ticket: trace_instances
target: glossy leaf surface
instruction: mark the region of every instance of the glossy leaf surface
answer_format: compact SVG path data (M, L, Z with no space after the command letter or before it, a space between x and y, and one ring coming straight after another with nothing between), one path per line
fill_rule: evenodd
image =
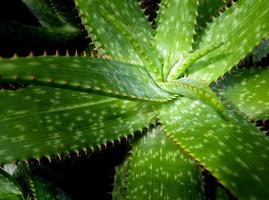
M191 78L206 81L208 84L216 80L230 70L237 64L257 45L258 45L263 38L269 35L269 9L267 0L259 0L261 1L251 0L246 1L242 0L239 0L230 8L212 22L205 32L202 38L202 42L200 43L199 48L205 48L209 45L219 42L223 42L223 46L208 54L206 57L202 58L192 65L189 71L188 76ZM252 25L249 25L250 21Z
M246 199L261 199L265 196L269 195L268 187L269 183L269 179L267 175L269 171L268 165L269 161L269 139L253 125L236 114L231 112L232 116L228 122L224 121L221 117L216 114L213 109L199 101L195 101L183 98L170 106L170 108L168 103L161 112L161 120L166 130L177 144L179 145L217 178L219 182L229 189L235 195L239 198Z
M52 155L73 150L92 148L131 134L135 131L148 126L156 121L156 115L149 105L141 102L135 102L113 98L61 89L55 89L43 87L29 87L15 91L0 91L0 127L1 131L0 140L0 163L5 163L17 160L25 160L33 157L38 158L45 155Z
M164 79L166 79L172 66L178 61L183 58L192 50L192 46L194 33L195 22L196 20L198 0L184 0L180 1L174 0L164 0L161 2L160 15L158 21L157 34L156 32L155 41L156 47L162 60L163 67L162 71Z
M200 170L199 169L195 162L180 152L177 146L170 140L166 136L164 132L160 127L157 127L144 137L132 145L131 156L129 163L130 168L129 168L126 187L127 187L127 194L126 199L139 199L143 200L150 199L203 199L203 195Z
M151 47L152 33L152 29L139 5L139 1L127 0L108 0L104 1L94 0L76 0L76 3L83 21L88 32L93 39L94 43L101 52L107 54L113 58L113 59L134 64L146 66L150 73L157 79L161 77L161 66L159 61Z
M6 173L4 171L0 170L0 199L3 200L24 200L23 194L20 187L18 185L12 177Z
M258 68L248 69L237 69L234 73L225 76L224 80L217 85L216 86L219 94L230 103L231 103L246 115L250 117L251 119L256 120L269 119L269 92L268 88L269 84L269 67L265 68L256 69Z
M44 56L38 57L19 58L11 59L0 59L0 76L2 77L2 81L11 81L15 79L32 83L37 84L53 85L57 87L67 87L76 90L88 91L89 92L93 91L103 93L107 95L120 96L123 98L138 99L150 101L165 101L173 98L170 94L160 89L152 79L144 68L124 63L108 60L98 58L84 57Z

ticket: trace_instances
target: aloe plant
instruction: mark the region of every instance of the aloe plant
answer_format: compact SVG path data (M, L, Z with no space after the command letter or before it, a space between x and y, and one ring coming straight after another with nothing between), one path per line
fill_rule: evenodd
M0 59L0 83L22 83L28 86L15 90L0 90L0 161L2 165L17 161L24 161L71 152L85 151L98 148L135 134L153 125L147 132L129 141L132 148L125 160L116 170L114 187L112 195L114 199L204 199L204 180L201 171L208 170L222 186L217 189L217 199L228 199L227 191L239 199L265 199L269 197L269 138L251 122L269 119L269 67L258 67L259 60L268 54L269 20L269 8L267 0L212 1L208 0L162 0L159 4L156 25L151 25L143 11L140 0L74 0L74 7L65 5L64 1L44 0L22 0L37 19L39 26L31 26L9 21L1 21L1 34L7 37L16 35L18 30L26 30L21 39L38 41L40 45L62 44L80 37L85 29L90 42L84 53L60 55L37 55L33 53L25 57L15 56ZM53 192L54 186L33 175L27 167L18 162L19 174L0 171L0 198L7 199L69 199L64 193ZM250 55L254 57L253 68L243 68L243 59ZM18 180L20 176L27 183L23 188ZM25 193L24 187L31 188Z

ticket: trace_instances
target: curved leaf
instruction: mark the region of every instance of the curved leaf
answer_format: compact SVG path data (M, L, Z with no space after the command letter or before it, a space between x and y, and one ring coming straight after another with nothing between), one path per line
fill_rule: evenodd
M51 1L43 0L22 0L27 6L38 20L41 25L45 27L55 27L64 25L66 22L58 15L57 15L53 9L50 4Z
M133 145L132 153L129 165L131 166L128 174L127 189L127 194L126 199L168 199L203 199L203 194L200 171L196 163L191 160L180 152L175 144L166 137L164 132L158 127L142 138Z
M224 80L219 82L220 83L215 86L218 92L222 97L230 102L242 112L248 116L252 119L256 120L265 119L269 119L269 92L268 88L269 84L269 67L259 69L255 68L251 69L238 69L236 73L228 74L225 76Z
M269 160L269 138L260 131L254 126L233 112L230 113L231 117L229 122L225 121L216 114L212 108L198 101L194 101L186 98L183 98L171 104L167 104L160 113L162 122L167 131L176 143L177 143L187 152L209 171L228 189L240 199L262 199L269 195L269 176L268 178L269 170L268 166Z
M115 168L116 170L114 178L114 185L112 193L112 199L115 200L126 200L127 192L127 188L128 172L130 166L129 158L126 158L120 165Z
M17 183L16 185L14 178L13 178L9 175L3 171L1 169L0 171L0 199L3 200L24 200L23 194L21 190L21 189Z
M223 119L228 120L228 114L225 107L224 107L222 103L219 99L210 88L201 82L187 78L182 78L175 81L166 82L160 83L159 84L162 88L172 93L173 93L187 97L194 99L198 99L209 105L216 110L216 111Z
M31 189L33 193L34 199L43 200L71 200L71 198L64 192L61 189L54 185L38 177L34 176L32 176L31 179L31 184L32 188Z
M216 1L208 0L199 0L198 13L197 22L197 27L198 25L199 29L201 28L205 28L207 24L208 23L212 21L213 17L214 17L218 16L219 12L219 9L223 8L225 5L225 1L228 1L226 0L214 0Z
M152 33L152 29L143 12L139 6L139 2L135 0L108 0L104 1L94 0L75 0L83 22L87 30L94 42L97 48L101 47L100 51L111 56L115 60L126 62L139 65L146 66L148 70L154 78L158 79L161 75L161 67L160 63L151 47Z
M252 53L254 63L256 63L260 61L269 54L269 36L268 38L262 41L259 45L259 46L254 49Z
M23 0L23 1L28 7L38 20L40 24L44 27L55 27L64 26L68 25L78 29L79 31L79 21L75 19L76 17L74 10L74 8L75 4L71 1L64 1L64 3L60 1L50 0Z
M267 0L247 0L249 1L242 0L238 0L231 8L227 10L209 25L202 38L199 48L205 48L211 44L215 44L221 41L223 45L211 52L191 66L189 70L188 77L195 79L200 79L207 82L208 84L216 80L234 67L241 60L265 37L269 36L269 9Z
M91 95L84 93L61 89L55 89L43 87L28 87L28 88L12 91L4 90L0 92L0 163L7 163L16 160L25 160L33 157L38 158L42 156L48 156L69 151L73 151L100 146L110 141L113 141L131 134L135 131L148 126L156 121L156 114L149 104L139 102L135 102L97 95Z
M180 1L174 0L163 0L161 3L160 14L158 22L157 32L155 38L156 47L161 57L163 64L163 70L162 70L164 81L166 79L173 65L179 60L184 58L186 54L192 50L192 46L195 26L197 11L198 0L184 0Z
M219 16L220 12L220 9L224 9L225 8L225 4L232 1L233 0L213 0L215 1L209 0L199 0L198 11L197 21L196 26L196 36L195 40L196 40L194 45L196 49L197 48L199 44L201 38L200 38L204 31L206 26L216 17Z
M62 44L67 43L80 37L81 37L81 31L69 25L63 25L65 26L51 28L34 26L22 24L15 22L0 20L0 42L1 46L6 46L7 41L14 44L18 43L22 45L29 46L33 45L40 48L40 47L55 46Z
M10 59L0 59L0 76L2 77L1 82L6 81L16 81L27 82L35 84L39 84L52 85L58 87L65 87L76 90L80 90L88 92L94 91L100 93L112 96L119 96L123 98L138 99L149 101L165 101L173 98L170 94L160 89L152 79L144 68L114 61L96 58L86 57L51 56L43 56L39 57L20 58Z

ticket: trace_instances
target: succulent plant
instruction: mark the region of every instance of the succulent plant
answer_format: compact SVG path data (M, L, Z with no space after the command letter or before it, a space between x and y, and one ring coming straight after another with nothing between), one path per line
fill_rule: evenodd
M269 119L269 67L259 67L260 60L269 53L269 8L267 0L240 0L236 1L208 0L162 0L158 5L157 20L153 23L149 23L143 9L148 1L124 0L75 0L71 2L48 0L22 0L38 21L38 26L29 25L7 20L0 21L0 34L2 39L23 41L27 44L32 42L41 47L72 43L82 37L86 30L87 45L84 52L78 51L49 55L46 51L42 56L32 52L27 56L16 56L0 58L0 83L26 84L17 90L0 90L0 162L3 167L0 174L0 199L70 199L65 193L50 183L31 174L31 170L22 161L65 154L96 149L135 135L130 141L131 149L125 160L116 169L114 187L112 195L113 199L204 199L204 181L202 171L206 170L215 177L221 186L217 188L217 198L262 199L269 198L269 140L265 133L257 128L252 122ZM244 61L247 57L252 60L252 66L246 69ZM15 170L7 174L9 163L15 162Z

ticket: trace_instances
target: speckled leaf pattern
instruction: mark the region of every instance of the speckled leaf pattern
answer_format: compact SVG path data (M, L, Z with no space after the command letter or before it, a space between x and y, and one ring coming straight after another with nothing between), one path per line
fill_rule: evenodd
M269 36L268 38L262 41L257 48L254 49L252 53L253 59L254 62L256 63L260 61L269 54Z
M13 178L6 173L1 170L0 171L0 200L24 200L23 194L20 187L14 182Z
M268 88L269 84L269 67L265 68L239 69L233 73L225 76L224 80L218 84L213 87L216 87L219 94L230 103L231 103L235 106L242 112L254 120L269 119L269 92Z
M209 0L199 0L198 13L197 22L197 26L199 29L204 28L206 27L207 23L211 22L213 18L219 15L219 9L224 8L225 4L226 3L224 2L228 0L214 0L215 1ZM199 30L198 32L200 32Z
M210 106L215 109L215 110L223 119L228 120L228 114L225 107L215 93L206 85L201 82L187 78L182 78L175 81L166 82L160 83L159 84L162 88L172 93L187 97L194 99L198 99L202 101Z
M132 144L132 154L116 171L114 190L112 194L115 200L132 199L151 200L204 199L199 165L212 173L224 187L239 199L263 199L269 197L269 138L241 115L245 114L254 120L269 118L269 78L269 69L238 69L237 74L226 74L252 51L253 61L257 62L268 53L267 42L269 34L269 11L268 0L237 0L223 13L216 13L228 0L161 0L156 31L152 29L138 0L83 0L65 1L43 0L23 0L40 23L40 27L24 25L11 21L0 21L0 37L9 41L37 41L37 46L41 48L46 44L50 46L72 42L74 38L80 38L82 33L81 28L88 33L89 49L93 47L99 58L83 56L46 56L13 57L0 59L0 83L28 83L28 87L15 90L0 90L0 165L20 160L63 155L73 152L88 151L105 146L153 124L159 124ZM54 188L42 180L33 177L27 180L33 185L34 199L53 199L50 192ZM22 195L19 186L0 172L0 200L2 194L16 198ZM211 88L216 89L228 108L223 105ZM225 190L217 190L218 198L226 198ZM214 15L220 15L207 24ZM224 81L217 81L220 77L224 77Z
M206 47L202 49L195 50L195 51L185 56L186 57L182 59L175 63L172 67L167 77L167 81L174 80L175 80L184 75L187 69L198 60L218 48L222 45L222 42L217 42L217 43L209 45Z
M6 59L0 59L0 74L1 78L0 82L7 81L17 80L29 82L35 84L42 84L61 87L67 87L76 90L80 90L90 92L94 91L100 93L112 96L119 96L123 98L139 99L149 101L165 101L173 98L170 94L160 89L149 75L146 70L142 67L132 65L114 61L97 58L83 57L45 56L41 57Z
M212 22L205 32L202 38L202 41L199 46L201 48L205 48L209 45L218 42L224 42L222 46L214 51L210 52L206 57L202 58L192 65L189 71L188 76L195 79L200 79L210 83L216 80L228 71L237 64L265 37L269 35L269 8L267 0L247 0L249 1L242 0L238 0L235 4Z
M135 102L113 98L67 90L42 87L30 87L16 91L0 91L0 128L1 132L0 139L0 163L7 163L16 160L25 160L33 157L38 158L45 155L53 155L65 152L76 151L80 149L93 148L128 135L149 125L156 122L156 115L153 109L148 104L140 102Z
M127 184L126 186L128 179L128 173L130 165L130 161L127 157L119 166L116 166L115 171L114 182L112 194L112 199L115 200L126 200L127 190Z
M160 13L158 21L157 34L156 32L155 41L156 47L159 53L163 63L163 75L164 79L166 79L171 68L173 64L174 64L181 59L188 53L192 50L192 46L194 33L195 23L197 14L197 10L198 0L184 0L180 1L176 0L163 0L161 3Z
M128 174L127 191L127 200L151 200L160 199L165 200L192 199L203 199L203 195L200 170L195 162L191 160L179 151L178 147L170 140L165 135L164 131L159 126L136 143L132 145L134 147L131 151L130 169Z
M152 38L153 36L150 24L139 5L139 2L135 0L108 0L104 1L94 0L76 0L76 3L83 21L87 30L100 52L110 55L112 58L117 60L145 66L155 78L160 78L161 74L161 67L160 63L151 47Z
M170 105L168 103L161 112L161 120L165 129L173 140L179 145L217 178L219 182L229 189L232 193L240 199L262 199L269 196L269 192L268 188L269 182L269 170L268 166L269 160L269 138L253 125L236 114L231 112L232 118L227 122L218 116L213 109L197 100L195 101L186 98L182 98Z
M205 29L208 23L210 23L213 19L215 17L219 16L219 10L225 8L225 3L227 3L231 1L232 0L199 0L198 11L197 21L196 26L196 36L195 41L196 39L194 46L197 47L199 43L200 37Z

